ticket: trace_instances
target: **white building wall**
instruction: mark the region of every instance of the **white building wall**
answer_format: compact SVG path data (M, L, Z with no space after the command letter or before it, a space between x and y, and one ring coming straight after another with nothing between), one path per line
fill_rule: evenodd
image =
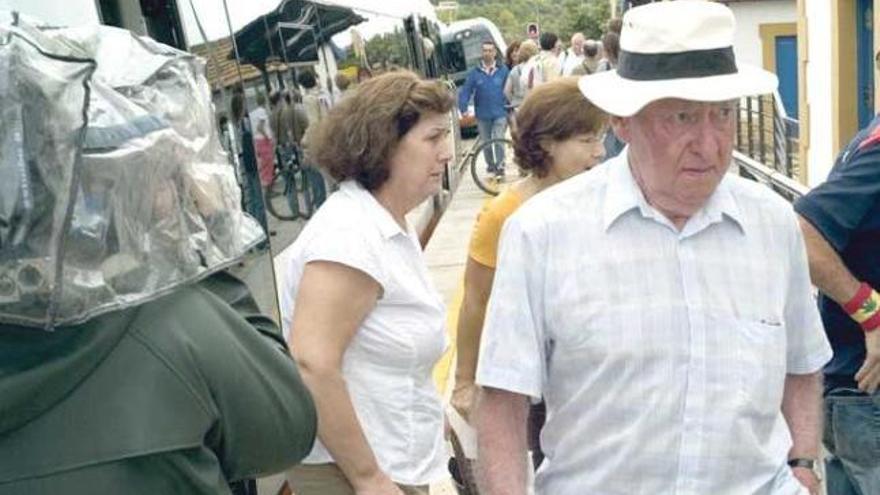
M760 24L777 23L795 23L797 19L797 7L796 0L776 0L766 1L757 1L735 2L728 5L734 13L736 19L735 46L735 51L738 62L743 62L759 67L763 66L763 59L762 46L759 29Z
M809 108L809 128L808 173L807 181L810 187L814 187L825 180L833 164L835 157L832 135L832 46L831 3L827 0L806 0L807 34L809 40L808 47L808 59L806 67L807 101ZM802 138L807 129L802 129Z

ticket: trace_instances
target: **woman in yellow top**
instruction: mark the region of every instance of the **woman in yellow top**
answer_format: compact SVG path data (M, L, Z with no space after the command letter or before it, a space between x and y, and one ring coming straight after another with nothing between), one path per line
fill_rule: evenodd
M517 113L517 131L513 136L515 161L529 175L486 203L476 221L470 243L465 275L464 297L459 316L457 335L457 362L455 374L456 382L452 397L452 406L468 421L473 406L475 393L474 379L486 306L492 287L500 234L504 221L527 199L549 186L592 168L604 158L604 150L602 140L606 127L607 116L579 93L576 77L565 77L539 86L530 92Z

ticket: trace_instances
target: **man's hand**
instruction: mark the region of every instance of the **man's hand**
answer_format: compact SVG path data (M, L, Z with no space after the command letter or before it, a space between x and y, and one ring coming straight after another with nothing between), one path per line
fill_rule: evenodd
M821 395L822 391L821 372L816 372L811 374L803 375L787 374L785 381L782 406L782 413L789 427L792 440L792 447L787 455L787 459L815 459L819 458L822 420L821 411ZM791 471L802 485L809 489L810 495L818 495L814 488L819 485L818 480L811 469L804 467L794 467Z
M810 495L820 495L821 482L816 474L813 470L803 467L795 467L791 469L794 477L805 487L809 490Z
M861 368L855 376L857 382L860 390L868 394L874 394L880 385L880 329L876 329L865 333L866 354L866 358Z

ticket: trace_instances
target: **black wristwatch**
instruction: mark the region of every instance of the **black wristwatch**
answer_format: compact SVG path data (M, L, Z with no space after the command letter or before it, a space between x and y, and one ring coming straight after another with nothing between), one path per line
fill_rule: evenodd
M814 459L800 458L793 458L788 460L787 465L793 468L797 467L810 469L814 471L816 463Z
M805 468L811 470L819 481L821 482L821 478L820 474L817 469L817 464L815 459L805 458L793 458L789 459L787 463L789 467L794 468Z

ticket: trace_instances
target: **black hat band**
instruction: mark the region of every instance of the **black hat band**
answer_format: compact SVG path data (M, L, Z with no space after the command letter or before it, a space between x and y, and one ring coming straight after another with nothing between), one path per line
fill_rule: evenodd
M700 50L672 53L640 53L621 50L619 54L617 72L620 77L633 80L647 81L688 78L695 78L733 74L737 73L736 61L732 47L714 49Z

